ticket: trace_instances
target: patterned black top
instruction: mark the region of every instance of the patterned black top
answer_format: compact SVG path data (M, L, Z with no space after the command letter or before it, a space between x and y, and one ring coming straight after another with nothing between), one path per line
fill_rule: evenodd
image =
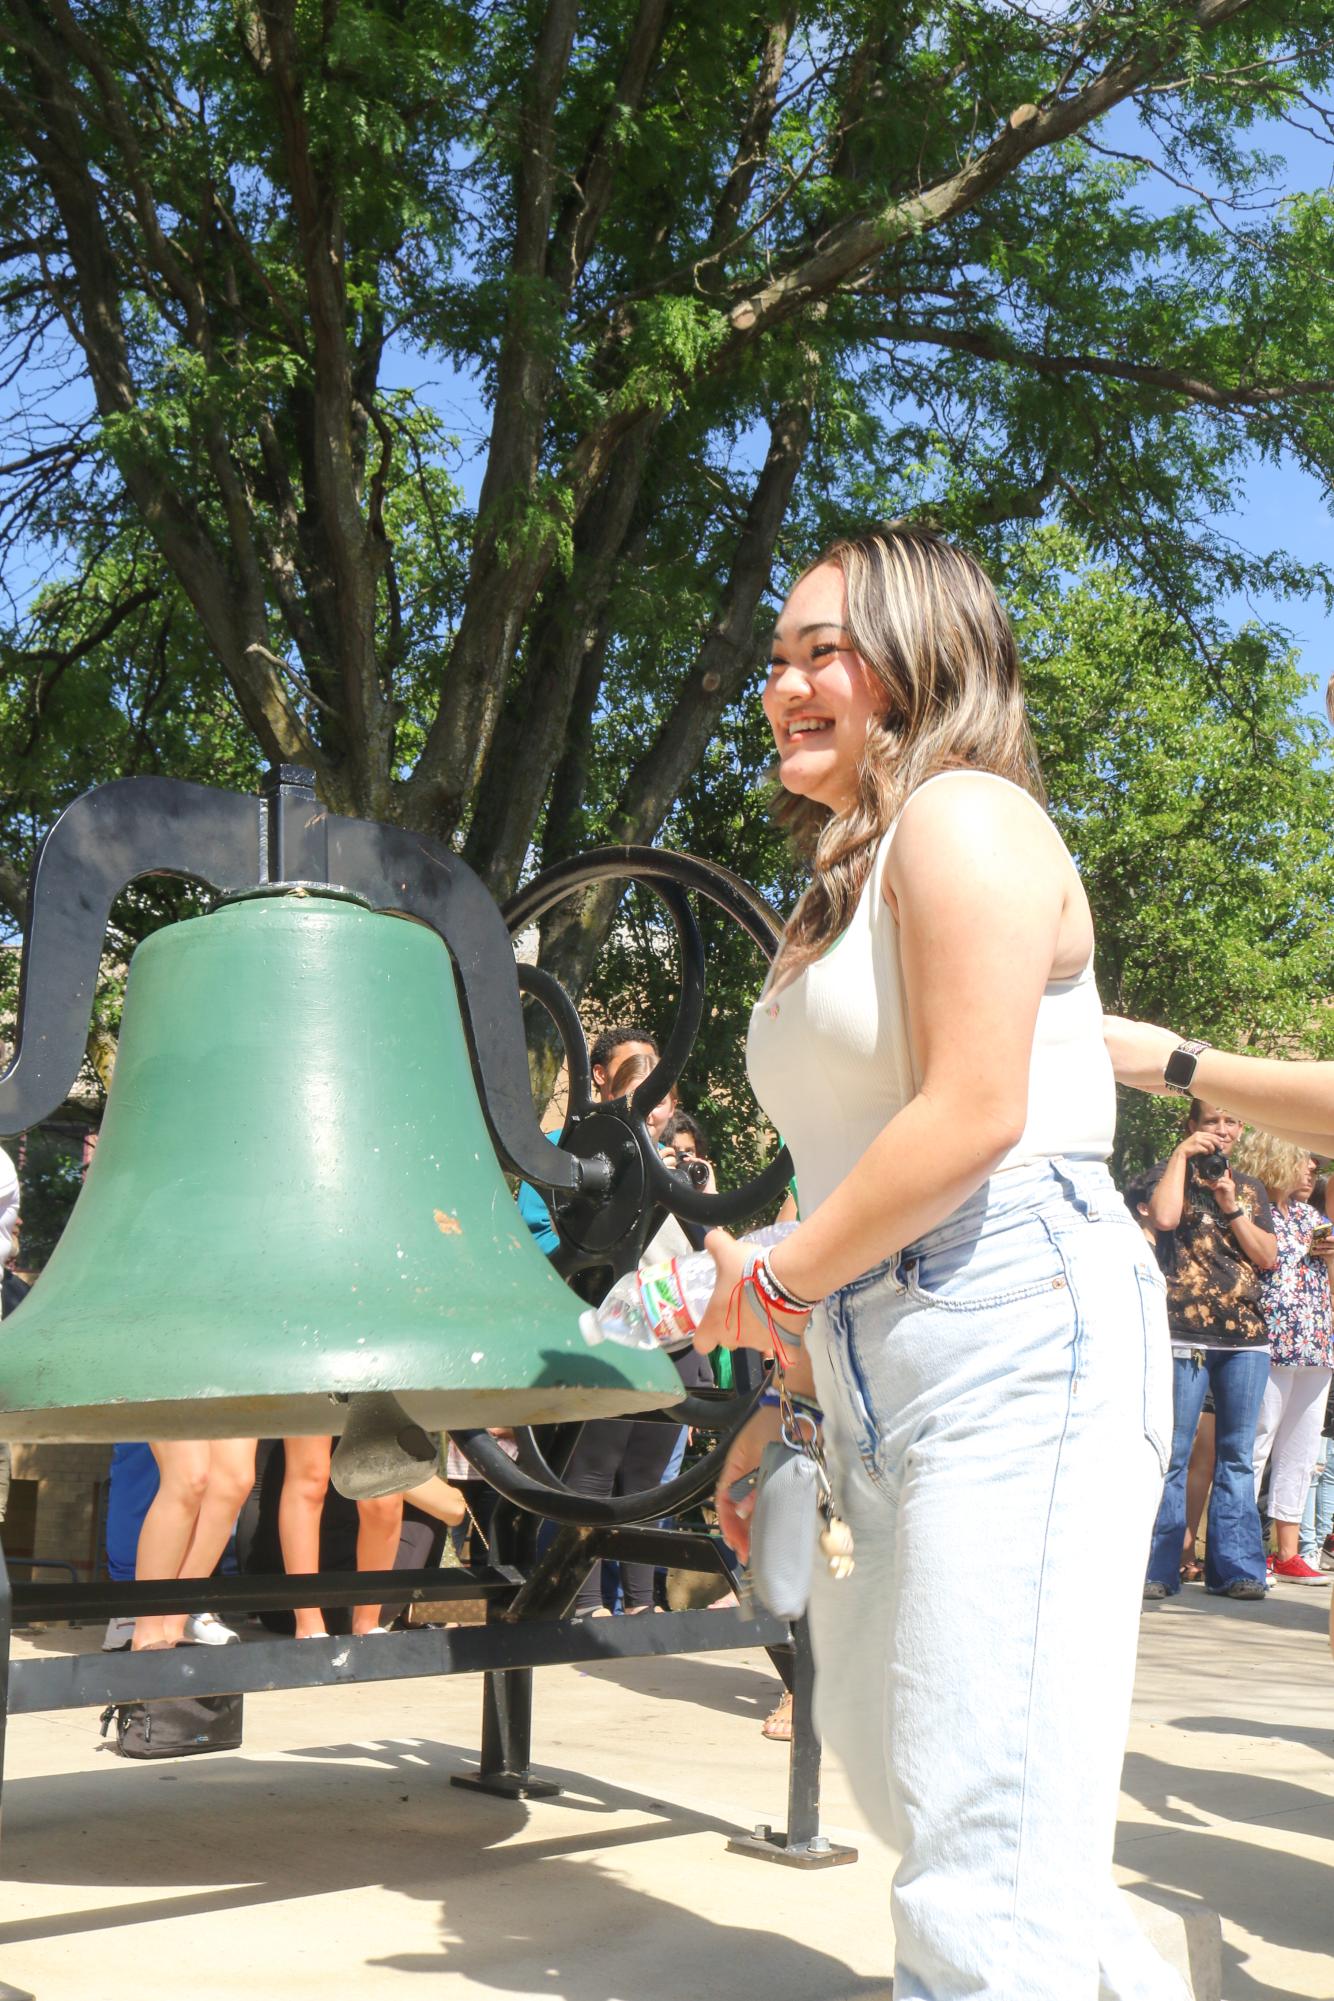
M1267 1326L1261 1308L1261 1274L1248 1259L1225 1221L1215 1194L1188 1171L1181 1221L1172 1232L1152 1232L1143 1213L1168 1163L1161 1162L1129 1181L1124 1198L1152 1241L1167 1284L1169 1326L1174 1346L1183 1349L1231 1349L1268 1346ZM1238 1202L1258 1228L1273 1233L1274 1223L1268 1197L1260 1181L1237 1172L1233 1177Z

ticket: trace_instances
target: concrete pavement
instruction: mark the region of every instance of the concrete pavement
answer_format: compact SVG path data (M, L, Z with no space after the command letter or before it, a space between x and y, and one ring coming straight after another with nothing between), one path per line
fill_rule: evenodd
M826 1766L825 1830L860 1847L859 1863L809 1876L726 1853L726 1837L763 1819L782 1825L786 1753L758 1734L777 1684L762 1653L547 1670L537 1675L534 1761L568 1788L561 1799L517 1805L457 1791L446 1778L475 1764L481 1688L469 1677L248 1697L244 1752L160 1765L133 1764L98 1749L94 1712L19 1717L10 1726L0 1918L0 1978L47 2001L265 2001L269 1995L327 2001L497 2001L712 2001L887 2001L892 1950L887 1923L888 1856L863 1827L841 1771ZM1328 1593L1281 1587L1261 1606L1209 1600L1197 1587L1146 1613L1118 1848L1120 1878L1163 1904L1222 1912L1224 2001L1334 1997L1334 1671L1324 1637ZM64 1650L96 1636L50 1632L20 1645Z

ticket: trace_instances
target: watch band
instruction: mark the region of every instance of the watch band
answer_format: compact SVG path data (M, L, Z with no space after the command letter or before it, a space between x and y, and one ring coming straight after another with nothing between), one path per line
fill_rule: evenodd
M1202 1039L1187 1039L1178 1044L1169 1057L1164 1069L1164 1081L1170 1091L1178 1095L1189 1096L1193 1095L1193 1080L1198 1057L1213 1045Z

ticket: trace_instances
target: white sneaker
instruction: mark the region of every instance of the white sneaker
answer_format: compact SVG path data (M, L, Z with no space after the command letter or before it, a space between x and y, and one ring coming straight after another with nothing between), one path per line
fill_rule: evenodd
M135 1628L135 1620L131 1618L114 1617L108 1622L101 1646L101 1651L118 1651L130 1649Z
M186 1620L183 1636L185 1642L210 1646L222 1646L239 1642L239 1635L221 1621L215 1613L210 1611L191 1615Z

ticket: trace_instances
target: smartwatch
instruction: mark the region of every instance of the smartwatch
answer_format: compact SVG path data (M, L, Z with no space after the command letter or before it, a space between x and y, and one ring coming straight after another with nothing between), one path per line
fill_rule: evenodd
M1164 1081L1169 1090L1179 1095L1188 1096L1193 1095L1193 1082L1198 1056L1213 1045L1202 1039L1189 1039L1181 1042L1168 1058L1163 1074Z

